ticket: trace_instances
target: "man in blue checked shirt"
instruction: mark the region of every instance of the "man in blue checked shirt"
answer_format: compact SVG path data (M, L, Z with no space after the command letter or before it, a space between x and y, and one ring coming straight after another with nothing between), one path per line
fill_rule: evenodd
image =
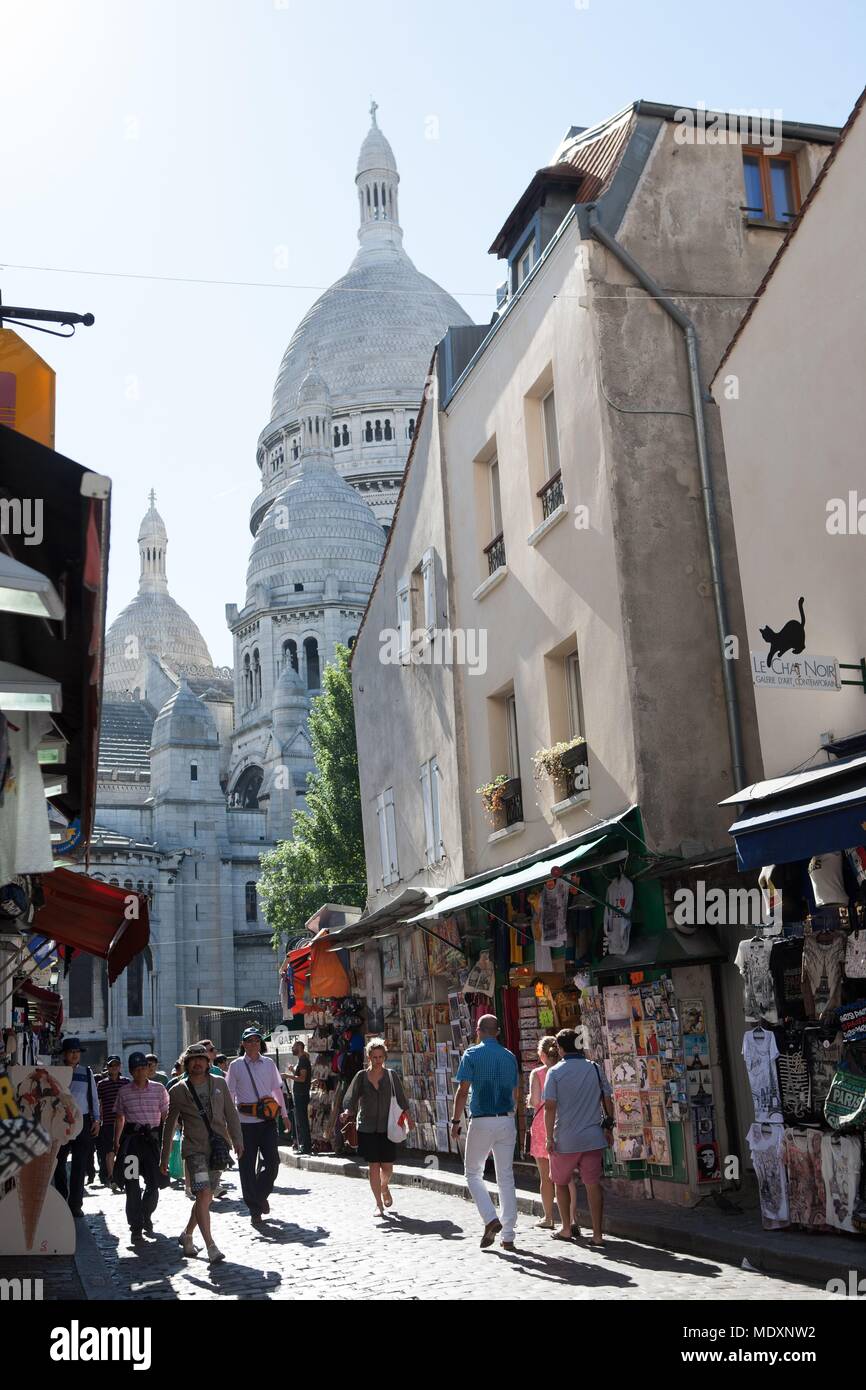
M470 1120L465 1147L465 1173L468 1187L484 1223L481 1249L492 1246L498 1232L502 1232L502 1249L514 1251L517 1205L513 1166L516 1138L515 1112L519 1087L519 1069L516 1057L498 1042L499 1022L493 1014L481 1016L477 1025L478 1044L467 1049L462 1058L456 1076L458 1087L455 1097L451 1131L455 1141L460 1132L460 1124L468 1096ZM494 1161L500 1204L501 1220L497 1218L493 1201L483 1179L486 1162L492 1152Z

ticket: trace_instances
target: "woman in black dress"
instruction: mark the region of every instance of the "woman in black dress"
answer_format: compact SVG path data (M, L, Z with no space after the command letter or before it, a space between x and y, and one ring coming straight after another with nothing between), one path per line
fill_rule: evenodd
M367 1068L354 1077L348 1088L343 1102L344 1108L356 1116L360 1156L369 1163L369 1181L376 1203L377 1214L381 1215L394 1204L389 1188L397 1145L388 1138L388 1119L393 1096L404 1112L402 1121L410 1132L416 1127L408 1109L408 1103L401 1079L396 1073L386 1068L387 1047L382 1038L372 1038L366 1044Z

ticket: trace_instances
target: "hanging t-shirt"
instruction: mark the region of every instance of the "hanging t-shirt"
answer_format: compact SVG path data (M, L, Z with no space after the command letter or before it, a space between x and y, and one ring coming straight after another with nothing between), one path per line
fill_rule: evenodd
M552 948L564 946L566 942L566 914L568 905L569 885L567 881L561 878L544 885L542 889L539 907L543 943Z
M778 1040L781 1044L777 1060L777 1068L783 1115L787 1124L799 1125L807 1121L811 1114L811 1092L809 1072L805 1051L803 1032L798 1030L784 1036Z
M818 1019L839 1005L846 947L846 937L844 932L834 931L826 934L824 941L813 933L804 938L802 965L803 995L807 1017Z
M816 904L820 906L847 904L848 894L844 885L842 867L842 852L838 851L809 859L808 871Z
M803 937L778 940L772 947L770 957L770 968L774 985L778 1013L781 1018L805 1019L806 1015L802 983L802 971Z
M760 1123L756 1122L749 1129L747 1138L758 1183L763 1225L764 1229L775 1229L789 1225L789 1207L786 1176L783 1158L783 1128L782 1124Z
M866 1074L849 1054L836 1070L824 1107L824 1116L829 1126L835 1130L866 1129Z
M743 977L745 1021L750 1025L763 1021L776 1025L779 1021L772 976L770 972L770 957L774 941L762 935L759 939L746 939L740 943L734 962Z
M552 972L553 966L550 946L545 943L542 938L541 911L541 891L527 895L532 911L532 931L534 943L534 967L537 973L547 973Z
M52 872L54 865L44 781L36 750L43 737L53 727L49 716L36 713L16 713L8 726L9 768L0 802L0 885L7 883L17 875Z
M623 874L609 884L606 896L606 906L604 914L604 946L605 954L621 956L626 954L630 945L631 915L634 893L633 882Z
M837 1229L854 1233L855 1229L851 1217L858 1196L861 1167L861 1142L859 1137L830 1134L823 1134L821 1147L822 1169L826 1200L826 1223Z
M862 1042L866 1041L866 999L860 999L841 1006L837 1014L844 1044Z
M787 1177L790 1223L808 1229L826 1229L826 1197L824 1186L822 1164L822 1133L817 1130L793 1127L785 1129L783 1141L783 1157Z
M756 1121L782 1122L782 1107L775 1063L779 1053L774 1034L767 1029L757 1028L744 1034L742 1052L747 1067L749 1082L754 1104Z
M847 937L844 971L849 978L861 978L866 977L866 930L855 930Z
M810 1081L811 1097L811 1123L821 1123L824 1119L824 1106L835 1074L841 1059L842 1052L841 1035L829 1040L819 1028L810 1028L805 1030L805 1049Z
M866 846L857 846L845 849L845 856L858 885L863 886L866 882Z

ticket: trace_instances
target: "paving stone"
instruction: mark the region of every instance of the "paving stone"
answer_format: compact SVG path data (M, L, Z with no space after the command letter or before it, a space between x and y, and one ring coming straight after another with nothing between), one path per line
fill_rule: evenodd
M183 1191L175 1187L162 1191L154 1222L156 1236L135 1249L130 1245L123 1198L96 1187L84 1200L88 1228L108 1267L117 1298L148 1300L394 1299L403 1301L498 1300L767 1300L831 1298L824 1290L619 1238L611 1238L604 1254L580 1244L557 1245L527 1217L518 1218L517 1253L480 1249L481 1223L472 1205L455 1195L416 1188L393 1188L395 1204L387 1218L378 1218L367 1183L328 1173L282 1169L271 1202L271 1213L261 1232L253 1230L240 1197L236 1172L228 1176L229 1197L213 1206L213 1234L227 1260L211 1268L203 1256L187 1261L176 1241L191 1209Z

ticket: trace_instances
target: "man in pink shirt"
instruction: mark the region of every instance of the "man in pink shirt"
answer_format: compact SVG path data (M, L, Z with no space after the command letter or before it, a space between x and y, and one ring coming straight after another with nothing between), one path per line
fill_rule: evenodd
M160 1127L168 1112L169 1098L164 1086L148 1079L146 1054L134 1051L127 1060L132 1083L119 1090L115 1101L114 1172L123 1181L126 1194L126 1214L133 1244L141 1241L143 1231L153 1236L152 1218L159 1199ZM144 1185L143 1195L140 1186L141 1181Z
M279 1168L277 1116L281 1114L287 1130L289 1126L281 1077L278 1068L271 1058L262 1055L266 1045L259 1027L250 1027L243 1033L241 1041L244 1055L232 1060L226 1078L229 1091L237 1107L243 1129L244 1147L239 1159L239 1172L244 1200L249 1209L253 1226L258 1226L264 1214L269 1212L269 1199ZM262 1157L262 1168L256 1172L259 1153Z

